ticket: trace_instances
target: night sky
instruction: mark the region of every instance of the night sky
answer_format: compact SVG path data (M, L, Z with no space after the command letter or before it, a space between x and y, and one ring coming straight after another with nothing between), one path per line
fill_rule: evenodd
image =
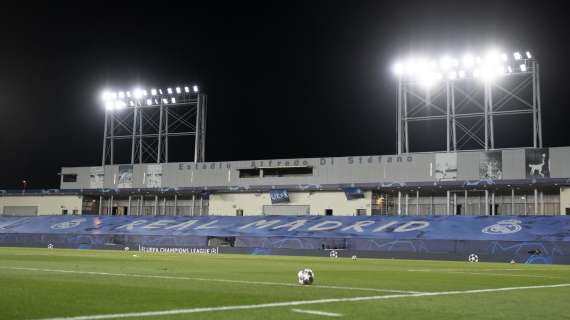
M29 181L29 188L58 188L60 167L100 165L104 110L99 97L103 88L128 90L138 84L148 87L163 87L197 83L208 96L207 161L387 154L396 153L396 82L390 68L396 59L411 52L462 53L466 50L481 51L493 45L508 51L530 49L540 62L545 146L570 145L570 107L566 104L570 80L566 64L570 55L568 36L570 20L567 10L551 1L516 2L452 1L441 2L419 1L264 1L259 3L244 1L185 1L184 5L157 1L147 4L136 2L123 6L101 2L82 2L80 7L53 6L16 8L2 8L0 58L0 189L20 188L22 178ZM411 151L443 150L443 138L427 128L421 144ZM503 138L497 147L510 147L520 145L519 133L502 126ZM192 160L193 145L171 154L171 160Z

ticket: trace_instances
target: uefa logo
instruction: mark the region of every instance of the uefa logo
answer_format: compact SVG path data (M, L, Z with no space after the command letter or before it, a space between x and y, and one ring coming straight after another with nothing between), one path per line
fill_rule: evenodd
M75 227L79 225L86 220L85 218L81 218L79 219L75 219L68 221L58 223L51 226L50 228L56 230L60 230L67 229Z
M522 229L521 222L520 220L502 220L493 225L488 226L482 229L483 233L495 235L510 234L518 232Z

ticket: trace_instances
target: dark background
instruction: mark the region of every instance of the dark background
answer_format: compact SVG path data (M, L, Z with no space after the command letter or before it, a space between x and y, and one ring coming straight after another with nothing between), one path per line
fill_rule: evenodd
M156 2L146 4L139 1L120 5L113 2L76 2L79 6L52 4L39 7L1 7L0 36L0 189L20 188L22 178L29 181L29 188L53 188L59 185L59 169L63 166L87 166L100 164L104 111L98 96L103 88L130 89L135 85L164 87L197 82L208 95L207 161L382 154L396 153L395 139L396 82L390 68L396 59L411 52L461 53L469 49L481 51L491 45L509 51L530 49L540 61L545 146L570 145L570 110L566 103L570 79L566 63L570 53L568 38L569 15L563 6L551 1L516 2L436 1L263 1L208 1L176 3ZM440 150L444 149L442 131L427 127L421 142L412 151ZM520 133L503 126L496 134L504 137L497 147L525 146ZM170 156L177 160L192 160L193 147L189 145Z

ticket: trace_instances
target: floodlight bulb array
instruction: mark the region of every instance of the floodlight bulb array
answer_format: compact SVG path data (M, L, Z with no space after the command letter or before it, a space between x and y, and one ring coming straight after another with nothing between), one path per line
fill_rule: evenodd
M115 110L121 110L127 107L148 106L163 104L175 104L185 100L190 95L199 93L199 88L196 84L191 86L183 86L169 87L164 90L159 88L144 89L136 86L132 91L116 91L104 90L101 94L105 109L110 111Z
M454 81L469 78L476 78L485 81L491 81L502 76L513 73L528 72L530 68L530 60L533 60L533 56L530 51L524 51L524 55L517 51L510 55L495 49L489 49L481 55L474 55L470 53L466 53L460 59L449 55L445 55L439 59L432 59L424 57L412 57L396 62L393 66L392 70L399 78L413 81L427 88L432 86L443 79Z

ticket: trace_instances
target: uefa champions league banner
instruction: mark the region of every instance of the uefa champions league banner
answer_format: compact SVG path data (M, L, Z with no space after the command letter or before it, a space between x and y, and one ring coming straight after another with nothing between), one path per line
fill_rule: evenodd
M91 216L51 216L29 217L5 217L0 217L0 234L30 234L121 235L146 236L198 236L231 237L235 236L262 237L344 238L439 240L482 240L505 241L570 241L570 216L546 217L511 216L505 217L467 217L445 216L430 217L366 216L344 217L316 216L267 216L229 217L219 216L185 217L149 216L141 217Z

